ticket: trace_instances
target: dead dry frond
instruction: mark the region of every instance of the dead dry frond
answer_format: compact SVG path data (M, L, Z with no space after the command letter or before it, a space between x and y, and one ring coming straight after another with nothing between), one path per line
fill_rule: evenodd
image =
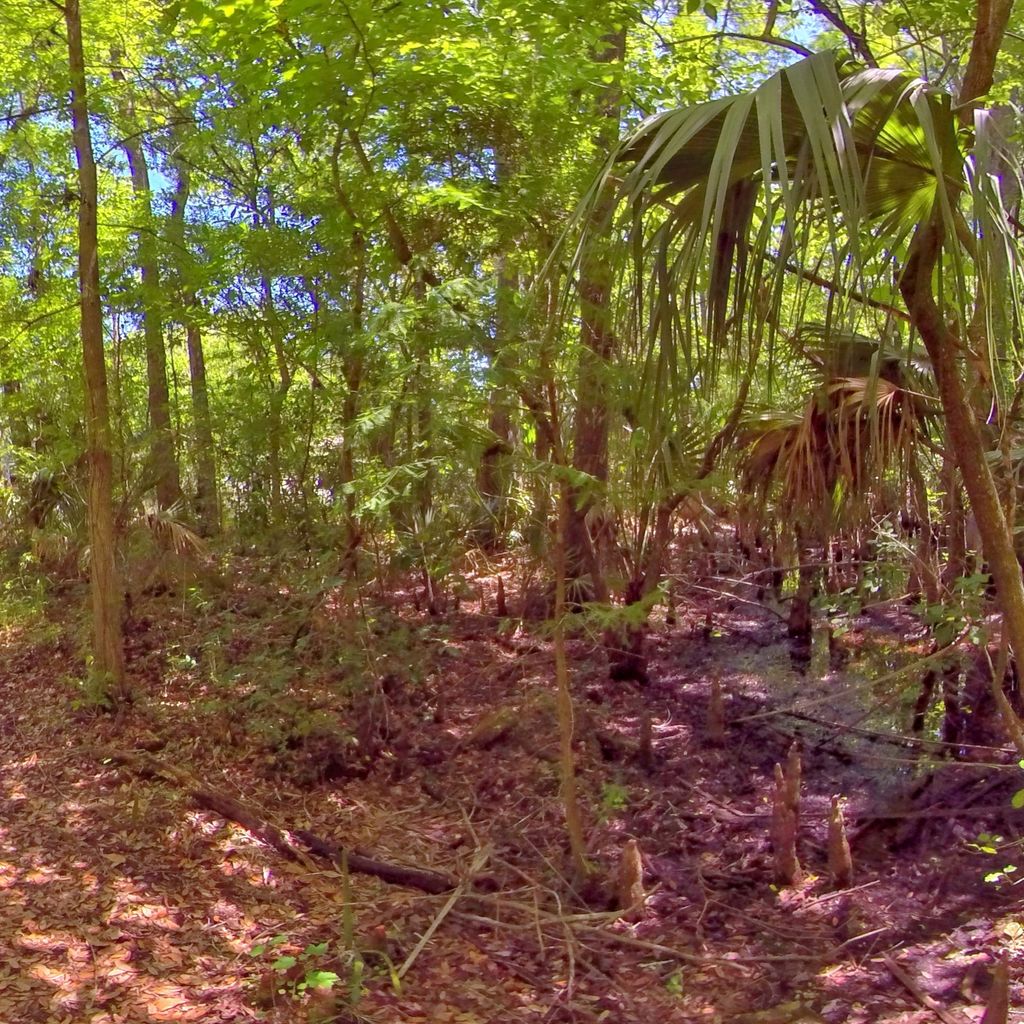
M166 551L172 551L180 557L200 556L206 553L206 545L202 538L175 516L176 510L173 508L146 514L143 522L158 547Z

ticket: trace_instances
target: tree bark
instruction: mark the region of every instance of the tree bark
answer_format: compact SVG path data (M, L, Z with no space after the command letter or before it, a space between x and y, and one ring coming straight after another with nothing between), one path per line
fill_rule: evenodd
M610 361L617 348L610 309L613 275L606 257L608 223L618 194L615 182L607 180L588 220L579 271L580 319L580 352L577 382L577 402L573 433L573 469L592 478L599 486L608 480L609 384ZM609 595L601 564L601 537L595 545L588 521L596 504L595 488L570 488L570 509L565 539L569 585L580 595L606 603ZM610 152L618 138L621 107L621 87L617 74L598 98L597 110L601 123L595 141L599 153ZM606 34L603 50L593 58L599 66L621 64L625 51L625 28ZM580 588L580 579L589 575L590 587ZM600 524L594 533L600 534Z
M112 495L112 447L103 335L98 254L97 206L98 202L97 174L90 131L79 0L67 0L64 11L67 34L71 92L72 133L78 169L79 207L79 241L78 264L81 317L81 335L86 393L86 419L88 459L90 470L88 516L90 547L90 582L93 623L93 670L100 694L112 702L121 702L130 696L126 685L121 615L122 599L115 554L115 534Z
M152 197L148 165L143 145L135 129L132 105L129 99L124 105L126 126L130 134L120 143L128 161L134 196L143 221L137 233L137 260L141 281L141 316L146 356L151 472L154 478L157 503L161 509L171 508L181 497L179 466L171 421L166 354L160 308L161 296L161 281L152 208ZM121 84L125 81L123 73L115 67L112 77ZM111 58L115 64L121 59L116 50Z
M332 152L331 175L335 195L352 223L351 240L354 263L352 271L351 331L343 356L342 371L346 386L341 425L342 443L339 466L341 487L343 491L347 534L342 562L343 568L353 573L358 569L358 551L362 543L363 532L356 511L356 497L353 487L355 480L355 437L365 365L364 350L364 316L367 281L367 245L361 221L341 181L340 158L345 136L339 129Z
M493 549L502 542L509 525L509 499L511 487L511 459L514 443L513 408L505 375L514 367L513 336L514 298L520 284L514 258L515 240L509 225L510 217L502 217L500 223L496 269L493 349L487 354L495 375L490 394L489 430L494 437L482 454L477 476L477 488L485 507L485 519L479 531L480 543L485 550ZM507 144L502 137L495 141L496 184L499 190L507 189L512 173L512 162Z
M959 113L962 123L968 124L976 101L987 93L993 84L995 68L999 50L1003 40L1013 6L1013 0L977 0L975 26L970 57L958 97Z
M197 316L199 301L188 275L190 256L187 247L185 227L186 209L190 193L190 172L179 152L172 159L177 179L171 203L170 228L175 260L179 269L178 296L181 317L186 333L186 343L189 361L191 400L194 437L194 456L196 479L196 512L202 533L208 536L220 531L220 513L214 442L202 333Z
M1024 656L1024 584L1014 545L1013 524L1007 521L989 463L980 425L965 388L959 361L960 340L946 323L935 297L933 279L946 233L938 203L928 221L919 225L911 242L909 255L899 286L913 324L925 344L933 366L953 453L968 495L1003 614L1005 636L1019 662ZM995 63L1012 6L1012 0L977 0L975 32L970 57L958 99L958 113L962 124L968 124L976 101L993 83ZM1018 721L1006 721L1009 734L1015 737L1021 735Z
M145 753L105 750L96 752L104 758L126 766L141 776L159 778L183 787L195 805L237 823L288 860L302 861L305 855L304 846L311 854L337 864L346 859L348 869L354 873L367 874L387 883L416 889L433 894L441 894L457 888L458 880L443 872L380 860L357 850L351 850L299 827L287 833L240 800L212 788L181 769L163 763ZM477 883L494 884L485 878L479 878ZM299 846L291 838L299 840Z
M984 554L994 581L1004 620L1004 629L1017 659L1024 658L1024 585L1014 546L1012 529L1004 514L975 413L968 400L957 357L959 341L944 321L934 296L932 279L943 239L940 215L937 210L931 219L919 227L912 241L910 255L900 282L900 289L915 327L924 342L933 366L947 427L949 440L977 523Z

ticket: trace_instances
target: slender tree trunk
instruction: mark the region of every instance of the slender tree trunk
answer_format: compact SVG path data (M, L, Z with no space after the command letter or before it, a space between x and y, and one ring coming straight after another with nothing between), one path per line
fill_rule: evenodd
M433 502L436 473L432 462L434 434L433 423L433 377L431 340L423 322L427 286L422 276L417 276L412 285L412 293L419 310L413 332L412 342L415 367L413 371L413 382L415 426L410 433L411 442L409 455L411 459L424 461L423 471L414 488L417 510L425 521Z
M949 440L971 504L1003 614L1004 633L1019 663L1024 657L1024 583L1015 550L1012 525L1006 518L988 459L980 425L968 397L959 363L960 341L948 325L935 298L933 279L944 240L944 227L938 203L928 221L920 224L911 242L909 257L899 287L913 324L923 340L931 360L946 421ZM978 0L972 49L957 104L962 123L967 124L976 101L992 86L995 63L1013 4L1011 0ZM1011 708L1006 729L1019 745L1021 732ZM1006 717L1009 704L999 708ZM985 301L980 293L977 302Z
M916 564L914 568L926 601L932 605L938 603L941 594L939 578L932 549L932 536L933 530L928 505L926 483L918 461L913 458L908 458L908 471L911 489L911 497L913 513L919 524L916 549Z
M336 197L352 223L351 241L354 264L352 271L351 332L343 357L342 371L346 386L341 422L342 444L340 459L340 481L344 494L346 529L347 534L342 562L344 568L354 573L358 566L357 553L363 541L363 531L356 513L356 497L352 486L355 480L355 463L354 459L356 424L360 406L360 394L365 366L363 330L367 279L366 241L360 220L341 180L340 157L345 139L344 135L339 129L332 152L331 165L332 183Z
M511 397L506 376L513 366L514 299L520 285L513 256L515 243L509 217L503 217L500 222L496 271L496 282L493 349L488 355L496 377L491 388L488 426L493 438L482 454L477 476L477 488L486 509L486 519L480 528L480 542L485 549L495 548L502 540L509 524L508 506L511 488L511 459L514 441ZM496 185L501 190L507 190L513 172L506 142L500 137L495 143Z
M555 564L554 651L557 694L556 698L560 741L560 788L575 885L582 883L590 873L591 869L586 857L586 834L578 792L574 743L575 725L575 712L569 678L565 637L566 593L565 579L566 557L564 538L568 518L569 500L566 484L561 485L559 497L558 533L555 544Z
M79 242L78 267L81 313L81 335L86 392L86 425L90 474L88 516L90 547L90 579L93 619L93 671L106 696L115 703L127 699L121 615L122 599L115 554L115 535L112 496L112 452L99 280L97 215L98 185L89 122L79 0L67 0L64 11L67 32L71 91L72 130L78 168L79 208Z
M220 505L216 469L216 462L202 333L195 315L198 304L195 294L188 290L183 296L183 317L185 321L187 351L189 362L191 401L195 436L196 508L202 533L208 536L219 532L221 527Z
M567 482L563 475L557 482L557 512L553 542L554 584L553 607L554 630L553 641L560 747L560 787L574 878L577 885L586 881L592 870L586 856L586 833L578 792L575 749L575 709L569 675L565 636L565 619L567 612L566 574L567 566L566 537L570 513L570 494ZM551 464L564 470L567 466L560 415L560 405L553 362L542 356L542 375L541 388L547 403L546 411L539 402L531 407L537 419L538 434L547 438Z
M606 182L587 224L587 235L580 261L579 286L581 327L576 410L573 433L573 469L591 477L600 485L608 480L609 389L610 361L617 347L611 317L612 271L607 260L608 222L616 200L616 183L610 180ZM580 577L591 577L585 595L607 603L609 595L601 564L601 525L597 524L595 545L587 519L596 505L594 489L572 488L566 536L568 577L578 594ZM622 90L616 73L597 101L601 124L595 141L599 152L609 152L618 140ZM625 28L604 36L604 50L594 57L597 65L621 65L625 50Z
M542 329L536 383L532 386L521 381L518 388L520 400L530 414L535 426L534 458L539 467L551 461L559 447L554 421L545 407L545 397L549 404L553 404L553 395L545 396L545 388L553 389L553 365L556 354L552 326L558 323L561 274L555 267L549 273L548 280L543 283L544 305L543 321L549 327ZM538 557L545 557L549 553L551 525L554 517L551 480L546 473L534 472L531 478L532 509L527 535L532 553ZM538 262L543 266L549 253L544 252Z
M407 419L407 453L411 460L425 460L424 470L414 489L414 507L425 517L432 504L436 473L430 462L433 450L433 406L431 400L432 374L430 345L422 321L418 319L413 331L412 346L412 389L416 395L414 407L410 407ZM400 265L410 270L412 277L412 296L422 310L428 287L435 287L441 282L424 260L413 266L415 253L392 203L385 201L381 211L392 253ZM359 164L369 181L375 177L374 168L357 131L349 128L343 137L350 143ZM393 505L393 513L400 525L406 519L405 509ZM336 182L336 192L345 204L342 191ZM335 169L339 147L335 145Z
M178 502L181 496L179 466L171 421L166 354L160 305L162 300L160 272L152 208L152 197L148 165L140 135L131 134L120 143L128 161L136 204L141 213L141 225L137 235L137 258L141 280L141 314L146 355L151 471L154 477L157 502L160 508L166 509ZM129 100L125 105L126 122L131 132L134 123L132 105ZM116 67L112 75L116 81L124 83L124 74ZM115 64L121 59L116 50L111 58Z
M941 225L937 216L918 229L911 246L911 254L899 285L915 326L924 341L932 363L945 416L949 440L976 520L986 560L993 578L1004 619L1004 629L1017 660L1024 658L1024 584L1016 554L1011 526L1006 520L987 457L979 423L967 397L957 358L958 341L944 321L932 291L932 274L936 266L942 239Z
M271 281L268 275L261 274L261 290L264 314L267 323L277 371L277 380L270 397L268 455L271 491L270 519L273 526L280 525L282 514L282 471L281 464L282 434L284 424L283 413L292 381L291 369L287 361L282 331L274 301Z
M193 454L196 478L196 511L202 532L207 536L220 531L220 513L213 431L202 334L198 319L199 301L189 278L190 256L187 246L185 228L187 203L190 196L190 172L184 160L177 156L173 159L177 180L171 204L170 229L175 261L179 269L178 296L181 318L185 328L189 364L193 430Z
M512 366L511 338L511 300L518 286L518 279L507 250L498 257L496 298L494 351L492 364L498 377L491 389L488 427L494 438L482 454L477 476L477 488L484 503L487 517L480 531L481 543L486 550L497 547L508 527L508 505L510 493L510 474L513 437L512 407L507 387L501 378Z

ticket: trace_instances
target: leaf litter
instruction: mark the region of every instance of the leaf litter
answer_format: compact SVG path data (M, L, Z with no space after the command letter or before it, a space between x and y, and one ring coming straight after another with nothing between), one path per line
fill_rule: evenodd
M1020 820L1000 789L984 799L991 817L901 817L880 812L894 775L909 782L922 764L778 712L800 710L811 686L790 668L776 619L712 603L717 627L709 636L705 603L686 608L677 625L652 624L649 686L609 682L599 644L580 630L570 645L578 716L577 754L593 865L609 879L629 838L643 851L645 905L628 921L599 897L575 901L568 885L549 642L543 627L462 610L432 618L416 612L400 593L368 616L343 598L319 603L316 622L299 642L273 574L238 571L224 600L197 608L166 594L136 605L129 631L136 703L115 717L71 707L78 656L72 627L40 636L8 630L0 686L7 712L0 726L0 1020L108 1023L162 1021L558 1022L565 1021L910 1022L936 1019L936 1006L964 1021L981 1019L995 958L1009 957L1012 978L1024 952L1019 895L1011 880L991 881L994 860L973 840L988 829L1013 861ZM289 836L302 828L354 851L451 875L461 883L453 898L391 885L316 857L289 861L237 822L196 807L174 777L144 777L99 755L106 750L138 751L241 802ZM772 767L796 736L804 748L803 884L782 891L772 884L767 814ZM827 804L835 791L846 795L855 831L855 884L846 892L830 892L825 865ZM724 746L704 742L711 673L721 680L730 720ZM978 786L976 766L948 764L959 794ZM649 716L654 763L636 755ZM833 720L843 717L844 681L834 677ZM75 622L75 604L54 607L54 620Z

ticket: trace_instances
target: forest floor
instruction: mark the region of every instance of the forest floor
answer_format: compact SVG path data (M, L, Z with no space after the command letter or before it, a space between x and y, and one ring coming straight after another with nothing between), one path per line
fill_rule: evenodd
M292 590L273 566L236 560L214 587L191 584L135 600L127 625L136 702L115 716L91 710L73 683L81 677L82 589L77 585L28 615L7 615L0 686L0 1022L363 1021L385 1024L715 1021L764 1024L981 1020L996 958L1007 957L1014 978L1024 965L1021 890L1013 882L1024 815L1010 806L1022 774L1007 753L973 748L968 760L935 759L933 744L900 740L893 723L908 726L903 679L892 682L921 631L899 611L851 620L842 641L852 658L838 671L816 654L805 674L793 666L780 617L749 603L703 594L680 606L675 624L653 623L649 685L610 682L600 646L580 631L568 644L581 739L577 750L590 856L599 871L612 876L627 838L640 843L647 897L642 911L625 917L568 898L550 637L541 625L466 609L431 618L397 594L364 604L332 590ZM768 826L772 772L795 738L803 744L802 884L773 886ZM306 853L299 829L376 859L450 874L459 887L436 895L383 881ZM833 892L826 868L826 815L832 793L845 795L856 871L852 889ZM723 745L706 742L709 679L721 681L728 721ZM644 719L651 722L652 756L643 756ZM1021 1005L1024 985L1013 983L1011 1005Z

